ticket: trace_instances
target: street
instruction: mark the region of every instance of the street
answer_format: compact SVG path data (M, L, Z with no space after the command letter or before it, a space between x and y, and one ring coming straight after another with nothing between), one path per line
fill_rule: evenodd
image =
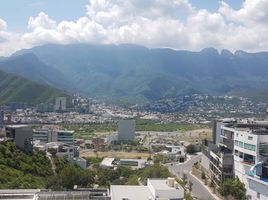
M203 200L214 200L214 198L207 189L197 178L190 174L190 172L194 163L199 162L201 159L201 154L197 154L188 159L185 163L176 163L178 162L170 163L166 164L170 172L176 175L180 178L183 178L183 174L186 174L188 180L189 180L193 183L192 188L192 196L198 199Z

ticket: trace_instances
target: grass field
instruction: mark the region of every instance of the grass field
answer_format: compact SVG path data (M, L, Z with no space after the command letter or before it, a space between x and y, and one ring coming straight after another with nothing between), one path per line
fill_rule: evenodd
M91 151L87 151L85 152L81 152L80 155L82 157L108 157L121 158L125 159L124 158L134 159L138 158L147 159L149 157L149 153L145 153L131 152L111 152L113 151L107 152L96 152L96 153Z

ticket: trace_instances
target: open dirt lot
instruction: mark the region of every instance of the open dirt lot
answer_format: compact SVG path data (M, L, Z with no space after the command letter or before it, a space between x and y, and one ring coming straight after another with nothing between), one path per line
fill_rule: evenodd
M133 159L138 158L147 159L149 156L149 154L147 153L129 152L116 152L112 151L108 152L98 152L96 153L92 151L84 151L80 153L81 157L97 157L95 156L102 157L108 157L125 158Z

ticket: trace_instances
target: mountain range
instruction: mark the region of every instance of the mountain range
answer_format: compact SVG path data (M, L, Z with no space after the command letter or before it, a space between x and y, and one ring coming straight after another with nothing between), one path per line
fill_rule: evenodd
M118 45L100 45L78 44L63 45L55 44L49 44L17 52L8 58L1 59L0 64L0 70L1 70L21 76L30 80L71 92L75 92L90 96L101 97L133 102L141 102L173 97L190 94L227 95L232 95L252 97L256 99L264 99L268 97L268 52L250 53L242 51L236 51L234 54L227 50L218 51L212 48L206 48L199 52L181 51L164 48L154 49L150 49L142 46L126 44Z
M0 104L13 103L24 103L33 104L45 102L52 102L57 98L55 97L64 96L68 97L69 96L65 92L61 90L48 85L44 84L37 83L27 79L20 76L15 75L0 71Z

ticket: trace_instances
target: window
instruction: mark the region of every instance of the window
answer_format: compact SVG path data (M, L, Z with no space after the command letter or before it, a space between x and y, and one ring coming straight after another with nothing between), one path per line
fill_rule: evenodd
M248 140L253 140L253 137L252 136L248 136Z
M261 193L257 192L257 198L260 199L260 194Z
M244 144L244 148L248 150L255 151L256 150L256 146L251 144L245 143Z
M238 142L239 141L235 140L235 145L238 146Z
M243 142L239 141L239 147L243 147L243 145L244 147Z

